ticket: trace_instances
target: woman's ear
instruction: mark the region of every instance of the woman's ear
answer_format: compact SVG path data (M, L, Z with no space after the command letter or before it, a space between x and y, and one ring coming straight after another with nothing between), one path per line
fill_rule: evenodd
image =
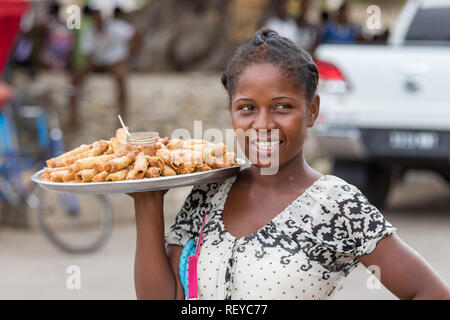
M313 127L316 120L318 116L320 108L320 96L317 94L313 97L309 112L308 119L308 127Z

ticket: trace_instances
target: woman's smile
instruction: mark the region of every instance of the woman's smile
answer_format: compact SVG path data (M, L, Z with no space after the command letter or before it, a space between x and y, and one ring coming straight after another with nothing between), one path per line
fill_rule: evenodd
M256 141L250 141L250 147L256 149L257 154L261 157L269 157L274 153L278 152L284 141L282 140L273 141L269 140L265 141L263 140L259 141L255 140Z

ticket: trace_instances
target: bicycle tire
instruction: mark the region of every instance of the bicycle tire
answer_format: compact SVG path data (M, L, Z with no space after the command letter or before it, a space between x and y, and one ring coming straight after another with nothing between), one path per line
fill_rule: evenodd
M83 246L75 246L60 238L52 229L47 222L44 206L45 200L44 196L47 191L42 190L38 193L39 205L37 209L37 215L40 228L48 240L54 245L66 253L75 254L85 254L92 253L100 249L105 244L111 233L112 229L112 207L111 203L105 195L97 195L96 198L102 203L99 214L102 221L99 236L93 241L87 245Z

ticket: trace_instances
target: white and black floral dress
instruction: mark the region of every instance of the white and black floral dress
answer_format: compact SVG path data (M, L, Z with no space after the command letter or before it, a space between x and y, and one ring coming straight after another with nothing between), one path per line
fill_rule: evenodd
M192 236L197 241L206 209L208 211L198 265L198 289L200 299L328 299L332 297L341 280L349 274L359 263L357 257L372 252L379 240L397 231L356 187L333 175L323 175L280 213L263 227L250 236L240 238L236 238L225 229L222 217L223 208L230 189L237 176L230 178L221 183L213 183L194 186L173 224L165 235L166 243L184 246Z

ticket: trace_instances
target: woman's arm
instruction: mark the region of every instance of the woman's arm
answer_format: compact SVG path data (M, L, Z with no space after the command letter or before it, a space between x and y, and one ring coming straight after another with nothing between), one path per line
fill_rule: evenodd
M181 285L178 278L178 264L174 262L179 260L181 249L173 248L166 255L164 236L163 191L153 191L130 194L134 198L137 232L137 236L135 260L135 288L138 299L174 299L177 297L184 297ZM181 293L178 291L181 287Z
M380 271L381 281L383 285L400 299L450 299L450 289L447 285L424 259L403 242L397 235L393 234L380 240L375 248L370 254L360 256L358 260L367 267L373 266L377 266Z

